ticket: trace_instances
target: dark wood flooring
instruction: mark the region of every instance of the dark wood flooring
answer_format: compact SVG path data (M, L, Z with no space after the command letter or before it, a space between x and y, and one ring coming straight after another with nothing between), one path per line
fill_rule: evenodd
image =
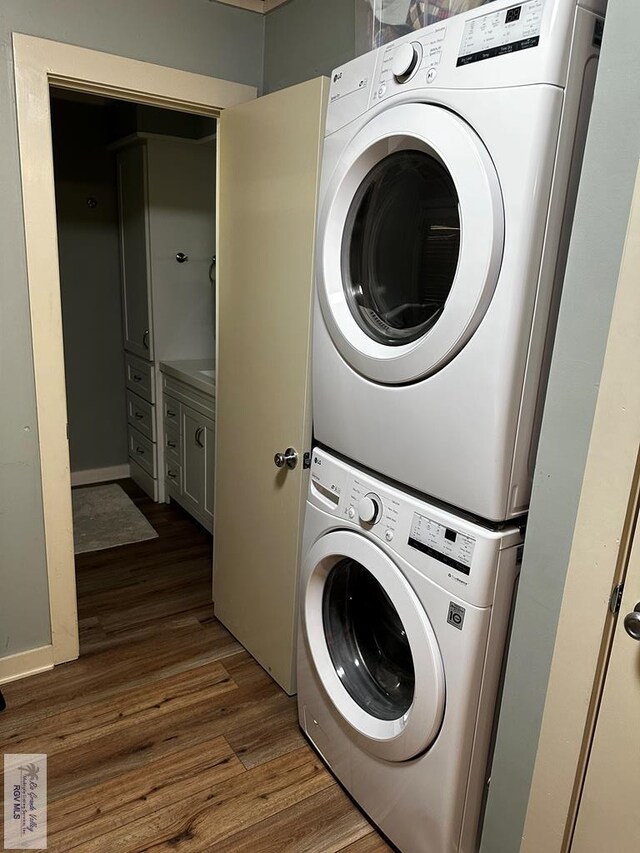
M299 733L294 704L214 617L211 601L211 537L179 507L154 504L130 480L121 483L158 532L159 539L77 556L77 569L81 654L78 660L3 688L8 708L0 716L0 742L3 752L48 754L49 850L124 853L135 851L321 853L381 853L390 849L347 797Z

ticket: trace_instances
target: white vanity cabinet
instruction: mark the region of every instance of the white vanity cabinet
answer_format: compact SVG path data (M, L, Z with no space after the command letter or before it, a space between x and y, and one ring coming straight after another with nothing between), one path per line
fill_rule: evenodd
M132 478L155 500L165 500L165 484L170 478L165 469L164 448L158 445L158 437L163 435L163 414L158 405L162 392L159 361L171 359L212 359L214 355L214 289L210 277L210 268L215 251L215 208L216 180L215 143L146 135L138 135L124 141L118 151L118 177L124 344L125 350L130 469ZM194 494L194 506L208 506L209 496L195 487L193 470L199 452L205 455L209 424L204 424L201 439L206 447L189 447L189 495ZM177 482L182 473L172 470Z
M166 497L175 500L209 530L213 532L214 447L215 435L215 408L214 385L205 393L202 381L197 388L190 383L189 374L184 374L185 381L163 373L162 393L163 397L162 449L164 460L164 484Z

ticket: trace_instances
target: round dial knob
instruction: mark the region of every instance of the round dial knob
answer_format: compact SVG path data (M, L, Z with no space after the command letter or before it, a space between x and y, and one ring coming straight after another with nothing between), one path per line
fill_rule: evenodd
M375 494L369 493L359 501L358 508L358 514L361 521L365 523L374 524L380 517L382 508L381 499Z
M399 46L395 52L392 63L392 72L395 78L400 82L404 82L411 74L415 68L418 61L418 51L413 43L406 43Z

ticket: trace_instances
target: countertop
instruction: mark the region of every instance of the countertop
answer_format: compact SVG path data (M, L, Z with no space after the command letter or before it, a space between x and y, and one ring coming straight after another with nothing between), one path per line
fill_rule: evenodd
M160 362L160 370L165 374L190 385L205 394L215 396L215 359L199 359L197 360L183 360ZM203 372L207 371L210 375Z

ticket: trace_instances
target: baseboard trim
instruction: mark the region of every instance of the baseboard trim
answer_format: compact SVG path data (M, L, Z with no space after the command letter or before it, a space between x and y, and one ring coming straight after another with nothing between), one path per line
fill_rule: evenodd
M0 659L0 685L30 676L53 668L54 664L53 645L47 645L8 656Z
M72 487L86 485L127 478L130 476L130 468L129 464L94 469L87 469L71 473L71 483Z

